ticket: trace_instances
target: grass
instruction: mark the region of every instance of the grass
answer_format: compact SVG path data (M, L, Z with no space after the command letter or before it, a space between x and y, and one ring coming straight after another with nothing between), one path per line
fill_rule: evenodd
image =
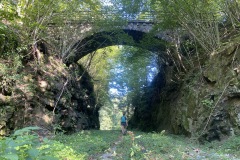
M223 142L217 142L209 143L204 145L200 145L197 141L192 140L183 136L169 135L165 135L161 133L146 133L138 131L130 132L120 140L121 135L120 131L103 131L93 130L75 134L68 136L64 135L55 137L55 139L67 145L71 146L77 153L86 155L86 158L93 157L97 159L109 148L114 148L114 142L119 141L121 142L115 145L116 150L114 150L113 159L120 160L137 160L141 159L152 160L166 160L201 159L213 159L224 160L235 159L240 159L240 155L239 151L240 147L240 137L233 137Z
M145 133L136 131L124 137L122 143L117 146L117 155L115 159L126 159L136 160L140 159L153 160L178 160L189 159L187 160L200 159L198 160L207 159L205 160L212 159L224 160L235 159L240 159L240 155L239 151L240 147L240 137L233 137L228 140L224 142L218 142L210 143L206 145L201 145L197 142L188 138L182 136L170 135L163 135L160 133Z
M110 148L113 143L119 138L120 132L121 131L103 131L95 130L92 130L88 131L84 131L70 135L58 135L53 139L60 142L64 144L64 145L71 146L76 152L80 154L84 154L87 157L89 157L93 155L97 155L104 152L106 149Z
M187 149L193 147L190 145L185 143L183 139L184 138L179 137L175 138L170 136L164 136L160 134L156 133L152 133L134 132L133 135L127 136L123 138L122 144L120 144L117 148L117 153L121 153L119 157L116 159L164 159L162 160L169 159L183 159L188 155L185 152Z
M233 136L235 137L230 137L230 138L226 140L221 142L217 141L211 143L205 144L204 148L208 148L216 150L219 154L230 154L236 156L234 157L239 157L240 160L240 137L238 136Z
M31 134L25 134L30 130L35 128L22 129L21 132L16 133L11 137L6 137L0 140L0 159L7 160L14 160L18 158L20 160L30 159L39 160L45 159L52 160L73 160L102 159L101 156L108 152L111 159L122 160L196 160L194 159L205 160L215 159L222 160L240 160L240 137L238 136L232 137L225 141L219 142L208 143L204 145L201 145L197 142L183 136L179 136L160 133L146 133L138 131L128 132L128 135L122 136L120 131L106 131L94 130L84 131L70 135L56 135L52 140L46 139L40 142L37 137Z

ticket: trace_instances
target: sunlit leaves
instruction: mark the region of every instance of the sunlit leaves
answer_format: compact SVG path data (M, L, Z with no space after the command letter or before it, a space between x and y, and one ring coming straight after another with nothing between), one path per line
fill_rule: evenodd
M83 65L88 69L88 71L93 78L95 83L95 91L101 92L100 97L101 95L102 104L109 100L110 97L115 97L122 98L128 96L130 101L135 96L143 93L143 88L147 86L151 81L157 72L157 68L156 55L148 51L137 48L125 46L116 46L110 47L104 49L98 50L91 61L91 65L87 68L91 55L87 56L80 60ZM109 90L115 92L109 95Z
M43 138L43 141L40 141L38 135L33 133L34 129L35 130L41 129L38 127L28 127L16 131L14 134L9 137L6 137L0 140L0 159L9 160L41 159L53 160L66 159L72 160L79 159L84 159L85 154L79 154L74 150L72 148L61 143L56 141L50 140Z
M0 3L0 20L14 20L17 16L18 18L16 5L11 1L7 0L2 0Z
M5 57L5 58L10 55L15 51L18 44L16 35L11 30L10 31L6 25L0 22L0 58Z
M235 0L231 1L225 0L206 0L202 1L196 0L151 0L151 8L155 11L157 20L159 22L158 28L167 29L179 29L181 28L185 30L195 38L195 39L207 53L209 53L219 48L222 41L220 40L223 36L219 24L227 26L228 25L228 29L231 30L228 24L232 25L233 28L239 24L239 20L240 15L239 8L239 1Z
M144 87L145 87L150 84L150 83L152 79L155 75L157 71L156 56L155 54L148 51L137 48L125 46L121 48L121 55L119 55L118 59L117 64L111 71L110 69L111 75L111 79L110 88L115 88L118 92L120 97L123 96L128 96L128 100L131 101L131 100L135 95L140 96L143 92Z
M92 53L87 56L86 56L79 61L85 68L91 76L93 78L95 94L96 94L98 102L97 103L103 104L107 101L109 101L108 90L108 86L111 75L109 71L112 68L116 65L116 57L118 57L120 53L120 52L117 46L112 46L114 47L109 47L97 50L95 53Z
M45 0L28 0L10 1L3 0L0 5L1 10L0 11L0 18L6 20L6 22L17 30L18 34L24 42L29 43L35 43L37 39L44 38L50 33L46 33L46 30L49 24L56 24L60 27L65 25L65 23L72 21L79 21L83 19L88 20L86 16L97 15L96 11L100 9L101 5L98 0L86 0L82 1L76 0L51 0L53 1ZM91 13L91 15L88 14Z

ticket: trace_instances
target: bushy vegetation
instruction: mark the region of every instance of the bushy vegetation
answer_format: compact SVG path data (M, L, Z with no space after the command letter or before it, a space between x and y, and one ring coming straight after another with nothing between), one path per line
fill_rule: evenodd
M77 153L88 156L88 157L95 156L96 156L102 153L110 147L117 140L120 135L121 132L116 130L114 131L103 131L95 130L91 130L89 131L84 131L70 135L66 136L67 135L59 135L54 138L56 140L68 146L72 146L72 147Z
M210 143L206 144L206 147L209 148L217 149L218 150L217 152L221 154L223 153L226 154L232 154L239 158L240 158L240 151L239 153L240 147L240 137L238 136L232 136L234 137L230 137L228 140L224 141L221 142L217 141Z
M37 134L33 132L41 128L37 127L28 127L15 131L15 133L9 137L5 137L0 140L0 159L3 160L27 160L25 159L32 160L57 160L62 159L62 160L66 159L71 160L80 159L84 159L84 154L79 154L70 147L57 141L51 140L45 139L47 138L40 139Z
M239 151L238 153L239 147L239 143L240 137L234 137L230 139L225 142L218 142L202 145L200 145L197 141L185 137L173 135L164 135L164 132L160 133L153 133L133 132L129 132L129 135L123 137L123 140L119 146L117 146L117 154L118 156L114 159L161 159L159 160L174 159L178 160L187 159L220 159L224 160L231 159L236 159L240 158Z
M233 137L223 142L219 142L208 143L204 145L200 145L197 141L185 137L165 134L163 130L161 133L147 133L136 131L129 131L126 136L122 136L120 130L110 131L100 131L98 130L84 131L70 135L65 135L61 134L57 135L52 139L50 140L46 138L41 139L34 131L41 129L37 127L28 127L16 131L13 135L4 138L0 140L0 159L3 160L59 160L77 160L93 158L94 159L101 159L106 153L113 159L129 159L133 160L144 159L148 160L153 159L163 159L161 160L174 159L178 160L187 159L218 159L222 160L233 159L239 159L240 157L239 151L240 145L240 137Z
M87 159L92 156L97 156L102 153L111 146L113 142L117 139L120 134L120 131L99 131L95 130L91 131L84 131L70 135L66 135L60 134L55 136L54 139L49 139L37 136L36 131L42 128L36 127L28 127L16 131L9 137L5 137L0 140L0 159L3 160L55 160L76 160Z

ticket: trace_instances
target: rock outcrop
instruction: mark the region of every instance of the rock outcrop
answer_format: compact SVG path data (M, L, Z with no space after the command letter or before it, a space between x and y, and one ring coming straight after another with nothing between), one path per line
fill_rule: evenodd
M240 56L239 44L223 47L222 51L213 53L207 58L201 61L201 66L198 61L195 66L188 70L188 71L181 79L173 80L174 75L169 76L168 73L175 73L174 68L169 66L165 68L165 74L166 84L159 93L159 87L154 87L154 91L151 91L152 97L146 94L149 97L150 101L135 109L137 111L133 117L132 122L135 126L144 130L167 130L172 133L177 134L183 134L197 138L201 141L206 141L221 140L233 135L240 135ZM159 81L153 81L153 85L158 86ZM133 123L138 121L142 122L141 124ZM148 118L146 122L146 117Z
M89 128L99 128L98 111L99 107L96 104L91 78L81 66L77 64L73 64L69 67L66 67L61 60L56 57L46 54L41 54L41 61L31 60L27 60L23 63L23 67L18 71L19 75L8 75L0 74L0 119L0 134L3 135L9 134L13 130L26 126L35 125L51 131L59 131L63 130L68 133L69 133Z

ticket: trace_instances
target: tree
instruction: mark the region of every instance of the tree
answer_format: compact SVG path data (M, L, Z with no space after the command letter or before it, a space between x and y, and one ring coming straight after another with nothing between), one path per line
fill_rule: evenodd
M11 0L4 0L0 3L2 8L1 13L2 13L0 18L4 20L5 24L9 27L9 29L13 30L20 39L23 46L31 46L32 50L35 51L37 50L37 43L42 40L54 42L59 36L62 41L58 41L55 43L56 53L62 54L65 48L61 48L63 49L63 51L58 49L62 47L63 47L63 43L70 46L70 43L74 43L69 34L68 37L61 36L61 33L66 32L67 29L75 33L76 31L76 25L70 23L77 21L88 21L91 15L99 15L96 13L101 7L99 1L92 0L84 1L73 0L69 1L65 0L55 0L51 1L45 0L21 0L17 1ZM88 11L92 14L90 15L85 11ZM55 35L58 34L58 36Z
M152 79L156 74L158 69L157 64L157 55L148 51L138 48L137 48L125 46L121 48L121 50L122 54L118 57L118 62L120 69L117 69L121 71L122 72L113 72L112 74L113 80L111 81L114 81L119 85L117 89L121 92L122 89L123 95L127 96L130 103L134 96L141 96L143 93L144 88L150 85Z
M151 0L152 7L157 14L157 19L160 23L159 28L165 29L174 28L179 30L180 29L186 30L201 46L208 54L218 49L223 41L223 39L225 36L226 32L222 32L221 24L226 27L227 21L231 22L233 29L240 22L237 20L239 17L239 1L233 0L234 1L222 0L208 0L204 1L192 0L177 0L179 1L171 0ZM232 31L227 30L228 33Z

